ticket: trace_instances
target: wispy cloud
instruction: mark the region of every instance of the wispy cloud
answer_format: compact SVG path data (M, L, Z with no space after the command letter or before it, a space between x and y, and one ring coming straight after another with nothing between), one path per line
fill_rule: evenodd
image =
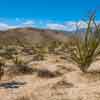
M28 27L33 27L31 26L35 25L35 21L31 20L27 20L27 21L21 23L21 26Z
M0 30L6 30L14 28L17 28L19 26L9 25L5 23L0 23Z
M77 21L66 21L62 23L58 23L53 21L49 21L47 22L43 21L39 22L41 21L31 20L24 20L26 19L22 20L18 18L15 19L15 24L13 23L14 24L9 23L9 24L5 22L0 22L0 30L5 30L15 28L19 28L30 27L34 27L41 28L39 27L44 28L56 30L72 31L75 31L77 27L80 28L86 28L87 27L87 23L86 22L81 20L76 22ZM97 24L100 24L100 21L96 21Z
M16 28L20 28L29 27L33 27L35 24L36 23L32 20L25 20L27 21L23 21L19 24L12 24L14 25L6 23L4 22L5 23L1 22L0 23L0 30L6 30ZM18 20L20 19L15 19Z
M79 22L71 21L67 21L65 22L63 23L65 24L61 24L57 23L59 24L55 23L57 24L53 23L49 23L47 24L47 28L52 29L62 30L71 31L75 31L77 27L80 28L86 28L87 27L87 23L83 21L77 21Z
M47 28L51 29L64 30L66 29L66 26L62 24L49 23L45 26L47 26Z
M7 30L9 26L8 25L4 23L0 23L0 30Z

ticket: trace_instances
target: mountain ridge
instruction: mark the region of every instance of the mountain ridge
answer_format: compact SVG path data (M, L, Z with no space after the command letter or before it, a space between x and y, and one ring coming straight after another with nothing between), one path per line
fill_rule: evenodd
M0 31L0 43L10 44L14 44L16 41L17 40L21 41L21 42L36 43L42 43L40 42L45 41L56 40L65 41L67 37L67 34L71 34L63 31L52 30L46 29L31 28L29 27L27 28L19 28L11 29L4 31Z

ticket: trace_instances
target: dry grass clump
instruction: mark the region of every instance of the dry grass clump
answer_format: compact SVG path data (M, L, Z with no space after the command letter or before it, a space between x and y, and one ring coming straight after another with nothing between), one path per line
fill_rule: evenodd
M33 69L28 66L27 63L22 60L21 60L17 55L15 59L13 59L13 60L15 68L15 70L13 67L12 71L14 69L16 73L23 74L32 74L33 70Z
M41 69L39 70L38 68L37 73L37 74L39 77L46 78L53 78L57 76L56 73L52 72L51 72L48 70Z
M16 99L17 100L32 100L32 99L28 97L23 96Z
M58 40L54 40L48 43L48 45L49 53L58 54L59 52L60 51L61 51L64 45L64 43Z
M14 64L18 65L22 65L26 63L25 62L17 56L14 58L13 59Z
M34 54L33 60L38 60L36 61L41 60L45 60L46 55L47 57L48 51L48 47L42 44L38 44L32 47L33 51L33 56Z
M81 38L80 39L76 44L75 46L69 49L70 59L76 63L77 63L80 69L84 72L86 72L88 68L91 64L92 62L97 60L97 59L100 54L100 47L99 49L100 45L100 28L96 25L95 21L95 17L96 16L92 15L89 20L88 25L86 32L85 37ZM96 28L93 28L93 24L95 27Z
M5 47L0 50L0 56L6 59L12 59L13 57L13 55L17 55L17 51L16 48L12 47L8 47L10 46L6 47Z
M0 81L1 79L4 74L4 68L5 64L4 60L0 60Z

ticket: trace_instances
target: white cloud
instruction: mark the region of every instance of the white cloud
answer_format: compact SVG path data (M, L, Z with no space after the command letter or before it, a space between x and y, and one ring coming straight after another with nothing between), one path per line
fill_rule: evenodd
M0 23L0 30L7 30L13 28L17 28L17 26L7 25L9 24L4 23Z
M63 24L61 24L49 23L47 24L47 28L52 29L62 30L71 31L75 31L78 26L79 30L81 28L86 28L87 27L87 23L83 21L77 21L79 22L72 21L68 21Z
M9 26L8 25L4 23L0 23L0 30L7 30Z
M71 31L76 30L76 26L75 23L71 22L67 22L64 24L57 24L53 23L47 24L47 28L52 29L58 30L62 30Z
M4 23L0 23L0 30L4 31L5 30L16 28L19 28L21 26L19 25L11 25Z
M28 21L22 22L22 26L27 27L32 27L35 23L35 22L31 20L26 20Z
M47 28L51 29L64 30L65 30L65 25L59 24L50 23L50 25L48 22L47 27Z
M16 28L20 28L29 27L33 27L33 25L35 25L34 21L30 20L26 20L28 21L21 22L20 24L16 25L11 25L6 23L0 22L0 30L6 30Z
M66 22L65 25L69 31L71 31L76 30L77 26L80 30L82 28L86 28L87 27L87 23L85 21L81 21L81 20L77 22L73 21Z
M65 22L65 24L64 24L66 28L67 31L72 31L76 30L76 25L77 23L73 21L67 21L69 22Z
M87 23L84 21L79 21L77 24L79 28L87 28Z
M24 20L26 19L22 20L18 18L16 18L15 21L16 24L9 24L1 22L0 23L0 30L5 30L14 28L18 28L31 27L39 27L37 28L41 27L50 29L59 30L71 31L75 31L78 25L78 28L86 28L87 27L87 23L86 22L81 20L76 22L74 21L67 21L63 23L56 23L52 21L48 21L48 22L43 21L39 22L41 21L29 20ZM98 24L100 24L100 21L99 20L95 22Z

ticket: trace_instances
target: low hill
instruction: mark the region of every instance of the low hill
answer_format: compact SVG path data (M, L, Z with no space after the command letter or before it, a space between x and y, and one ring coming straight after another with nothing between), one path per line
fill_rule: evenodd
M50 30L44 29L29 28L18 28L16 29L10 29L6 31L0 31L0 43L3 44L1 43L6 44L13 44L17 42L18 41L25 43L39 43L43 41L58 40L65 41L67 37L66 37L65 33L66 34L65 32L61 31Z

